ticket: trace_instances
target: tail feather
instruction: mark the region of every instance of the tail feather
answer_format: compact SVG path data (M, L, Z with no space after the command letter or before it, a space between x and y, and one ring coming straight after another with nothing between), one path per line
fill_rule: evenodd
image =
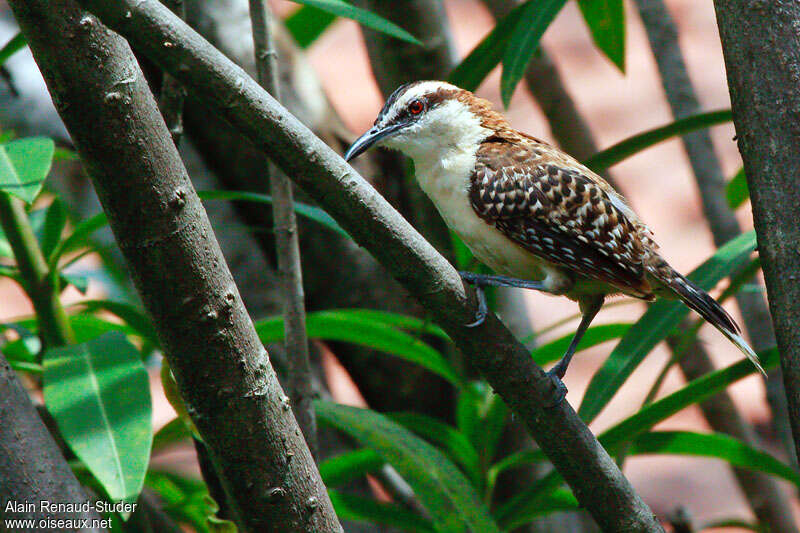
M687 306L701 315L704 319L715 327L727 338L740 349L749 360L753 363L760 373L766 377L766 373L762 367L757 355L742 337L740 329L731 316L708 293L664 263L660 268L651 270L659 280L676 293Z

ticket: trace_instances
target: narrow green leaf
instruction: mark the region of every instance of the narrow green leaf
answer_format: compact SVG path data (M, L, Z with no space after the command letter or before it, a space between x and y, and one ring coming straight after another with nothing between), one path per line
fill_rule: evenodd
M728 204L731 209L736 209L749 199L749 191L746 179L744 168L741 168L726 185L725 193Z
M292 0L298 3L308 6L317 8L336 16L352 19L364 26L398 39L417 45L422 46L421 42L405 30L393 23L367 10L356 7L341 0Z
M81 343L86 342L110 332L118 332L126 335L134 333L132 329L126 325L110 321L88 313L80 313L69 316L69 319L76 336L77 342Z
M733 528L737 530L754 531L760 533L769 533L769 530L757 522L750 522L736 518L728 518L730 519L715 520L704 524L697 530L699 531L714 530L726 528Z
M206 518L212 513L212 507L207 499L208 493L206 486L202 481L166 471L150 469L145 480L147 487L157 493L163 504L163 510L176 522L190 526L191 530L200 533L210 533Z
M219 200L242 201L272 205L272 196L252 192L221 190L198 191L199 197L203 200ZM294 209L296 213L322 225L329 229L338 233L344 236L349 237L346 231L329 215L321 208L298 202L294 202Z
M286 27L299 47L304 49L310 46L336 20L336 15L314 7L306 6L302 6L287 17L284 21Z
M508 45L509 39L516 28L524 19L523 15L536 8L532 0L516 7L507 15L497 22L494 28L454 69L448 78L451 83L467 90L474 91L495 67L499 64Z
M630 329L631 325L623 323L617 323L613 324L604 324L591 327L586 331L577 348L576 353L621 337ZM543 345L533 350L532 354L534 361L541 366L555 361L563 356L574 336L574 332Z
M523 504L518 507L515 513L499 521L504 531L513 531L531 522L540 517L550 513L574 509L578 508L579 504L571 491L564 489L558 489L535 501L528 502L528 505Z
M108 223L107 218L104 213L100 213L85 220L78 224L69 236L58 243L52 252L48 257L48 263L50 270L55 270L58 265L58 262L63 255L85 247L89 247L91 235L96 231L103 227Z
M62 271L59 274L62 292L67 286L73 286L83 295L87 295L89 281L87 277L66 273Z
M732 113L730 109L701 113L680 119L670 124L640 133L599 152L583 162L588 167L596 172L600 172L641 151L672 137L683 135L690 132L727 122L732 121Z
M395 504L383 503L364 497L329 489L328 493L338 518L342 520L379 524L396 528L412 533L431 533L435 531L430 521Z
M112 500L135 502L141 490L147 469L152 440L151 403L148 378L138 352L121 333L112 332L82 344L48 349L44 356L44 393L45 405L56 421L60 432L71 449L101 484Z
M25 37L21 32L19 32L0 49L0 65L2 65L15 53L25 47L27 43Z
M486 507L461 471L437 449L387 417L375 412L318 400L314 403L320 420L332 425L379 453L409 483L420 502L430 514L437 530L451 532L479 531L483 533L499 532Z
M522 78L531 59L538 48L540 38L566 2L566 0L530 0L526 5L532 7L523 11L519 22L512 33L503 56L503 70L501 80L501 95L504 106L508 107L513 92L519 82Z
M63 203L60 199L56 198L45 210L45 216L40 237L40 245L44 257L48 257L56 247L59 242L67 220L67 213Z
M371 448L362 448L326 459L319 464L320 476L327 487L337 487L361 478L367 474L375 472L382 468L386 461Z
M33 137L10 142L4 145L0 145L0 190L12 194L30 204L40 192L51 167L54 151L54 143L51 139L42 137Z
M627 453L634 455L657 454L666 455L688 455L721 459L734 466L779 477L800 486L800 475L790 466L780 461L769 454L759 450L731 436L719 433L706 434L684 431L661 431L646 433L635 440Z
M99 311L106 311L115 315L124 321L135 333L157 346L159 345L158 337L154 326L147 313L138 307L128 303L109 300L85 300L77 304L82 307L89 313L95 313Z
M178 416L165 425L154 434L152 446L151 456L175 444L183 442L192 437L192 431L183 418Z
M446 341L450 340L448 335L438 326L427 320L421 319L414 316L377 310L358 308L342 309L337 311L345 312L354 317L377 322L390 326L406 330L416 336L425 334L434 336Z
M624 0L577 0L584 19L590 30L595 45L624 73L625 69L625 41L626 37Z
M466 436L451 426L432 417L419 413L391 413L390 418L429 442L437 446L455 463L461 466L463 471L470 479L474 486L480 486L483 482L479 455L475 448Z
M426 343L400 330L377 321L343 310L331 310L309 313L307 317L307 333L310 338L347 342L365 346L397 356L421 366L451 382L455 386L462 387L462 380L451 364L437 351ZM262 343L278 342L284 339L283 317L274 317L257 321L255 325Z
M688 313L689 309L680 301L661 300L650 305L646 313L628 331L592 379L577 413L588 423L592 421L608 403L648 353L672 331ZM688 277L705 290L709 290L733 270L747 261L749 255L755 249L756 241L754 230L730 240Z

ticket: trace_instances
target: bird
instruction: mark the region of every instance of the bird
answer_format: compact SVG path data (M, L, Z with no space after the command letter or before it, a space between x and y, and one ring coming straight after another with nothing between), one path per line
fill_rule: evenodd
M475 287L478 305L475 321L465 325L475 328L484 322L488 310L482 288L489 286L518 287L566 297L578 303L582 318L565 354L547 373L554 383L553 406L563 401L567 391L563 379L579 342L608 296L625 295L643 300L680 299L737 346L761 373L765 374L755 353L743 338L736 322L709 294L674 269L661 257L653 233L624 199L608 182L572 157L544 141L512 128L508 121L488 101L454 85L440 81L417 81L400 86L389 96L371 128L351 144L344 156L348 162L375 145L402 152L413 160L416 179L424 193L432 200L448 227L458 235L478 260L492 269L496 274L459 272L464 282Z

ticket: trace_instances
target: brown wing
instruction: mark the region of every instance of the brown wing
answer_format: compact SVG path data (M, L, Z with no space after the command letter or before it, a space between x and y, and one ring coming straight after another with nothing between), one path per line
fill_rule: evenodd
M601 187L582 173L580 167L571 168L563 164L563 159L549 156L554 149L548 146L501 142L485 142L478 151L476 169L472 177L470 196L472 207L479 216L535 255L591 279L601 280L628 292L644 297L651 295L643 264L647 252L636 225L629 220Z

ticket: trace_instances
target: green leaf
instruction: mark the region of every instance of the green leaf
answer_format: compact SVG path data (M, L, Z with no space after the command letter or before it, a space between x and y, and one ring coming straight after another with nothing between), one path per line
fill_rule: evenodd
M184 419L178 416L158 430L154 436L152 445L151 456L173 445L184 441L188 439L192 436L192 432L190 428L186 423Z
M595 45L624 73L625 69L625 41L626 37L624 0L577 0L584 19L590 30Z
M462 387L462 380L452 365L436 350L426 343L400 330L379 321L344 310L331 310L309 313L307 317L307 333L310 338L347 342L365 346L397 356L421 366L451 382L455 386ZM284 335L283 317L274 317L258 321L254 324L261 340L264 344L283 340Z
M749 191L746 179L744 168L741 168L727 184L725 190L726 199L731 209L735 209L741 206L749 197Z
M63 255L77 250L83 248L89 247L91 243L90 238L93 233L103 227L108 223L107 218L104 213L100 213L85 220L78 224L69 236L58 243L52 252L48 257L49 270L56 270L58 262Z
M689 309L682 302L662 300L650 305L646 313L628 331L591 380L579 409L578 414L589 424L608 403L622 385L650 351L670 333L688 313ZM733 270L747 261L749 254L755 249L756 243L755 231L751 231L730 240L688 277L705 290L709 290Z
M528 502L528 505L522 504L518 507L513 515L507 517L503 520L500 520L500 524L504 531L513 531L527 524L540 517L550 513L569 510L578 508L580 505L570 490L560 489L550 493L543 497L535 501Z
M474 486L480 486L483 482L479 455L475 448L466 436L451 426L432 417L419 413L398 413L389 415L391 419L401 424L406 428L440 448L453 462L461 466L464 472L471 480Z
M42 137L33 137L10 142L4 145L0 145L0 190L7 192L21 199L30 205L40 192L51 167L54 151L54 143L51 139Z
M319 464L320 476L327 487L340 486L361 478L365 475L380 470L386 462L380 455L370 448L362 448L326 459Z
M44 257L48 257L56 247L59 242L67 220L67 213L63 203L60 199L56 198L45 210L45 216L42 227L41 235L36 235L40 237L40 245Z
M647 433L641 436L634 441L628 453L637 455L652 454L687 455L703 457L711 457L721 459L734 466L775 476L800 486L800 475L790 466L780 461L769 454L759 450L731 436L719 433L709 434L703 434L685 431L661 431Z
M525 6L533 6L520 12L520 19L511 35L503 56L503 70L501 80L501 95L504 106L508 107L513 92L519 82L522 78L531 59L538 48L540 38L566 2L566 0L530 0Z
M201 533L206 533L210 532L206 518L214 513L213 507L207 498L208 492L205 484L201 481L171 472L151 469L147 474L145 481L147 487L156 492L163 503L163 510L174 520L180 523L189 525L191 530Z
M69 318L71 326L75 333L77 342L81 343L89 341L104 334L111 332L118 332L126 335L134 332L126 325L104 319L91 314L83 313L72 315Z
M222 190L198 191L199 197L203 200L219 200L242 201L272 205L272 196L250 192ZM349 238L347 232L329 215L321 208L298 202L294 202L294 209L296 213L322 225L329 229Z
M630 329L631 325L624 323L617 323L613 324L604 324L591 327L586 331L577 348L576 353L621 337ZM533 350L532 354L534 361L541 366L555 361L563 356L574 336L574 332L569 334L541 346Z
M369 11L351 5L341 0L292 0L298 3L308 6L317 8L336 16L352 19L364 26L398 39L407 42L421 46L424 46L419 40L405 30L393 23Z
M451 532L473 531L485 533L499 532L486 507L461 471L437 449L390 419L373 411L335 404L330 402L316 401L315 405L320 419L334 426L380 454L409 483L420 502L430 514L437 530Z
M59 275L62 290L70 285L76 288L83 296L87 294L89 281L87 277L70 274L62 271Z
M336 16L320 9L308 6L302 6L287 17L284 21L286 27L299 47L304 49L310 46L336 20Z
M44 393L45 405L56 421L60 432L69 447L98 480L113 501L135 502L141 490L147 469L152 440L151 403L148 377L138 352L121 333L112 332L82 344L48 349L44 356Z
M27 43L25 37L21 32L19 32L0 49L0 65L2 65L15 53L25 47Z
M511 35L523 19L523 14L536 8L532 0L516 7L507 15L497 22L493 30L454 68L448 79L451 83L467 90L474 91L486 77L500 62L507 47Z
M327 490L337 516L341 520L379 524L389 526L413 533L432 533L436 531L430 521L395 504L383 503L364 497L332 490Z
M680 119L670 124L640 133L599 152L582 163L596 172L600 172L643 150L670 138L676 136L684 135L690 132L727 122L732 121L732 113L730 109L701 113Z
M141 337L147 340L157 347L159 345L158 337L154 326L148 315L138 307L128 303L109 300L85 300L76 305L82 306L88 313L95 313L99 311L106 311L115 315L120 318Z

